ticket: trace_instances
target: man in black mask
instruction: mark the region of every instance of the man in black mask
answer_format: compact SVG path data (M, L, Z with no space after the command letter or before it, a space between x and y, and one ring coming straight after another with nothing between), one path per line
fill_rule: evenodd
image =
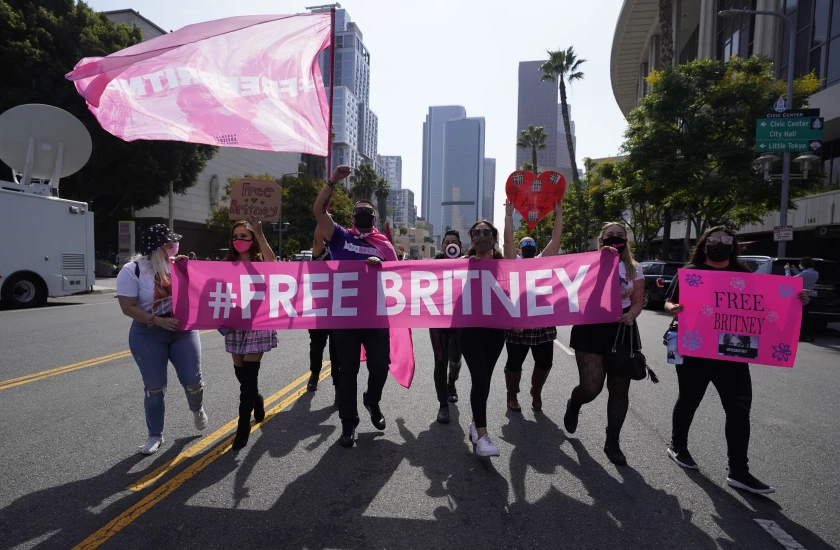
M520 242L520 246L518 250L518 256L525 259L537 257L537 250L536 243L533 238L529 237L524 237Z

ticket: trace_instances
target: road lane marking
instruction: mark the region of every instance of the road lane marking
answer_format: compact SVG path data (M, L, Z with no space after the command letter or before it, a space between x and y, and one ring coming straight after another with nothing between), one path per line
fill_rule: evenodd
M800 544L790 535L781 528L775 521L759 519L753 519L778 542L785 548L789 550L805 550L805 548Z
M126 489L132 491L139 491L149 486L171 471L179 464L203 451L217 440L221 438L237 427L238 418L234 418L217 430L203 438L161 466L138 481L130 485ZM301 383L308 380L311 373L307 372L297 379L276 393L265 399L265 405L269 407L273 403L283 397ZM323 361L322 368L328 366L331 361Z
M76 546L72 550L91 550L97 548L152 508L158 503L221 456L231 449L231 445L235 436L231 435L174 477L152 491L148 495ZM251 425L251 433L259 429L280 412L293 403L308 391L305 384L268 411L263 422ZM330 373L331 368L321 373L319 381L323 381Z
M567 354L571 356L574 356L574 351L571 350L563 344L558 340L553 341Z
M41 380L58 375L124 358L132 356L129 350L124 351L115 353L47 370L4 381L0 381L0 391L25 384ZM209 330L204 331L200 331L199 336L214 331Z

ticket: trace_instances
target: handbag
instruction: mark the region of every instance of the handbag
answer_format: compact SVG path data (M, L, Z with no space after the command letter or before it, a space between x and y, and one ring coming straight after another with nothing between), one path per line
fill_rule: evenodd
M616 375L628 377L634 380L642 380L649 377L652 383L658 383L659 381L655 374L648 366L644 354L639 350L634 349L634 339L635 330L630 327L630 349L623 347L625 334L628 329L625 324L620 324L616 336L612 349L606 354L605 365L607 371ZM622 346L619 347L619 339L621 339Z

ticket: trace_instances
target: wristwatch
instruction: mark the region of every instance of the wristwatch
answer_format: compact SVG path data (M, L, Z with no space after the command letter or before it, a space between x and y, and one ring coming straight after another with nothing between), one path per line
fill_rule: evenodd
M327 179L327 183L330 188L334 188L337 184L337 182L333 182L329 179Z

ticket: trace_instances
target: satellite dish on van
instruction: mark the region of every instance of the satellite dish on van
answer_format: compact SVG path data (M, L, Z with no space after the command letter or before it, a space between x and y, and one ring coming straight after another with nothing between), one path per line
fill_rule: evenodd
M84 125L74 116L66 111L53 106L38 104L26 104L9 109L0 116L0 159L13 170L23 174L22 185L29 185L32 178L49 179L51 188L58 189L59 178L68 176L80 170L89 160L92 149L91 137Z

